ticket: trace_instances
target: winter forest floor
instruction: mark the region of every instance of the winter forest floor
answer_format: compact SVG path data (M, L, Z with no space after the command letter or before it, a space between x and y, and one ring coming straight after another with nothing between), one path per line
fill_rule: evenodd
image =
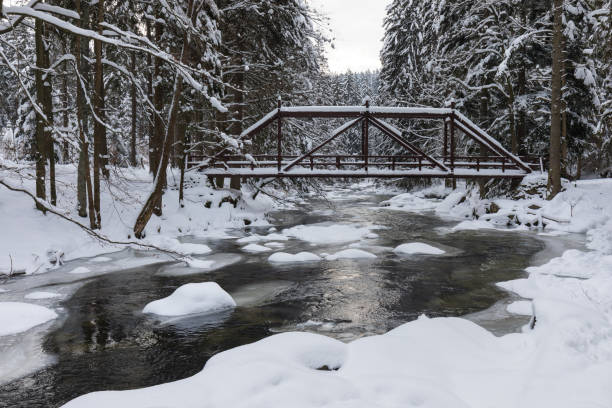
M567 234L585 234L586 250L572 249L542 265L529 267L525 277L497 284L523 298L508 307L513 313L531 316L531 322L519 332L497 337L476 324L461 318L419 318L382 335L369 336L347 343L316 334L301 332L284 333L214 355L199 374L179 381L131 391L89 393L69 403L65 407L211 407L411 407L612 407L612 358L612 179L591 180L565 184L565 191L549 202L542 198L545 176L535 175L525 179L515 195L483 200L463 183L454 191L438 185L418 191L400 194L380 204L389 211L431 213L454 220L453 230L516 230L551 237ZM29 275L50 274L63 261L122 250L99 242L76 227L52 215L45 216L34 210L30 197L3 189L0 198L0 273L23 272ZM150 221L145 242L186 255L203 255L211 251L205 245L181 243L177 238L188 234L223 238L226 229L255 225L268 225L264 214L274 208L274 202L261 194L254 201L246 191L212 190L196 175L190 175L184 208L179 208L173 174L169 174L169 191L164 197L164 216ZM102 201L102 234L115 240L129 241L132 223L150 186L150 176L145 170L131 169L112 176ZM25 337L30 329L56 318L58 310L37 305L35 300L54 295L38 291L23 302L0 302L0 336ZM207 286L208 304L197 303L193 294L177 292L151 308L179 311L208 310L234 302L221 288ZM330 240L332 236L352 235L348 241L365 240L372 231L347 228L321 231L298 227L272 234L277 239ZM74 166L58 167L59 205L74 219ZM0 177L14 185L33 190L33 178L25 168L20 179L1 172ZM367 258L369 253L352 246L332 256L356 259ZM299 259L277 256L278 262L319 261L320 256L302 252ZM257 236L244 241L252 252L268 250L260 244L267 238ZM414 245L399 247L395 251L423 251L436 257L437 248ZM235 208L227 197L238 198ZM2 166L15 168L16 164L4 162Z

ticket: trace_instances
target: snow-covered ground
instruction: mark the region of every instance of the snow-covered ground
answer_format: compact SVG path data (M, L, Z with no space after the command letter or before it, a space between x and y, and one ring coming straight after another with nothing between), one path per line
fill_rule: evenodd
M542 181L534 178L526 181L522 199L480 200L475 193L462 190L452 192L440 187L388 200L389 209L415 211L430 210L465 221L465 228L539 229L540 234L587 233L589 252L571 250L541 266L529 268L527 277L499 284L526 299L508 307L512 312L532 315L531 323L518 333L497 337L474 323L460 318L421 318L403 325L384 335L367 337L346 344L324 336L308 333L284 333L218 354L211 358L199 374L183 380L137 390L116 392L110 391L87 394L67 404L69 408L118 406L141 407L227 407L462 407L538 407L572 408L612 406L612 180L585 181L572 184L552 201L545 201L531 189ZM305 240L320 240L323 231L295 228L290 235ZM350 241L363 239L370 231L352 229Z
M267 197L260 194L256 200L251 199L251 194L242 194L228 189L216 190L208 187L205 178L196 173L187 173L184 207L179 206L177 184L178 174L168 172L169 189L164 196L163 216L153 216L146 229L146 237L142 242L187 255L196 255L211 252L205 245L180 243L177 236L218 234L227 228L243 227L246 221L252 225L266 225L264 214L272 208L273 202ZM40 273L57 266L57 260L63 261L121 250L125 247L106 244L90 236L78 227L52 214L44 215L35 209L31 198L22 193L11 191L0 185L0 224L2 228L0 235L0 275L12 272ZM115 241L134 241L132 229L135 220L151 188L151 176L145 169L112 169L110 182L102 181L101 211L102 219L101 234ZM88 226L88 219L78 217L76 209L76 168L72 165L59 165L56 169L57 174L58 206L68 216ZM5 160L0 162L0 179L16 187L34 191L34 177L32 169ZM235 206L227 199L238 199ZM23 176L17 178L15 169Z

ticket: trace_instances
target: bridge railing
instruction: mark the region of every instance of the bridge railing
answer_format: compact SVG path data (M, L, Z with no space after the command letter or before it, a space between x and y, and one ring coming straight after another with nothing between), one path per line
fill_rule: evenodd
M399 170L408 169L431 169L435 167L421 156L413 155L339 155L321 154L319 155L310 155L295 166L299 168L312 170L319 169L328 169L357 170L365 167L366 163L371 167L379 169ZM209 168L222 169L226 168L239 169L274 168L278 166L278 155L254 155L249 157L237 155L220 156L210 162ZM491 156L481 155L479 156L454 156L452 162L453 168L466 169L474 169L478 172L482 169L498 169L503 173L507 170L519 170L519 166L502 156ZM519 156L532 170L540 170L541 165L540 158L532 156ZM282 155L281 163L284 167L301 156L295 155ZM191 163L196 164L203 160L204 156L196 156L190 158ZM451 165L451 157L437 158L446 165Z

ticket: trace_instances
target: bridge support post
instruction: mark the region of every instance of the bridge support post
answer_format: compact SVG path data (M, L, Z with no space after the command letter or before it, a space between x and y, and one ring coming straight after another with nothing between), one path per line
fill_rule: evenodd
M368 119L369 115L369 111L370 101L366 99L365 104L366 110L365 115L362 126L362 148L364 159L364 168L367 173L368 169L368 165L369 147L369 136L368 132L369 128L369 121Z
M230 181L230 188L233 189L240 190L241 188L241 183L240 176L231 176Z
M282 117L281 113L282 101L279 95L278 102L278 115L277 138L277 168L280 173L282 166Z
M224 188L225 180L226 179L222 176L217 176L216 179L215 183L218 189L219 188Z
M451 105L452 111L450 121L450 159L451 171L454 175L455 165L454 167L455 155L455 115L455 102L452 102ZM456 178L454 177L452 179L452 186L453 190L456 189Z

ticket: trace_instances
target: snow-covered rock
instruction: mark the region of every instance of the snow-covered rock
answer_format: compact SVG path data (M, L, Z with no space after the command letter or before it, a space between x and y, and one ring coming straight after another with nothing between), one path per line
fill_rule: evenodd
M418 242L408 243L397 246L393 251L393 252L401 254L419 254L436 255L440 255L445 253L445 251L436 247L426 244Z
M41 306L28 303L16 302L0 302L0 336L4 336L24 332L34 327L47 322L56 318L57 314L51 309Z
M243 251L251 253L258 253L271 251L271 248L264 246L256 244L250 244L241 248Z
M334 254L328 255L325 259L330 261L344 259L373 259L378 257L373 254L363 250L352 248L344 250L340 251Z
M229 294L222 289L216 282L205 282L203 283L189 283L178 288L169 296L165 298L151 302L144 307L143 313L147 313L165 316L178 316L192 314L208 314L235 307L236 303Z
M268 259L269 262L274 263L287 263L310 262L316 262L321 260L321 258L315 254L308 252L301 252L296 254L292 254L283 252L278 252L271 255Z

